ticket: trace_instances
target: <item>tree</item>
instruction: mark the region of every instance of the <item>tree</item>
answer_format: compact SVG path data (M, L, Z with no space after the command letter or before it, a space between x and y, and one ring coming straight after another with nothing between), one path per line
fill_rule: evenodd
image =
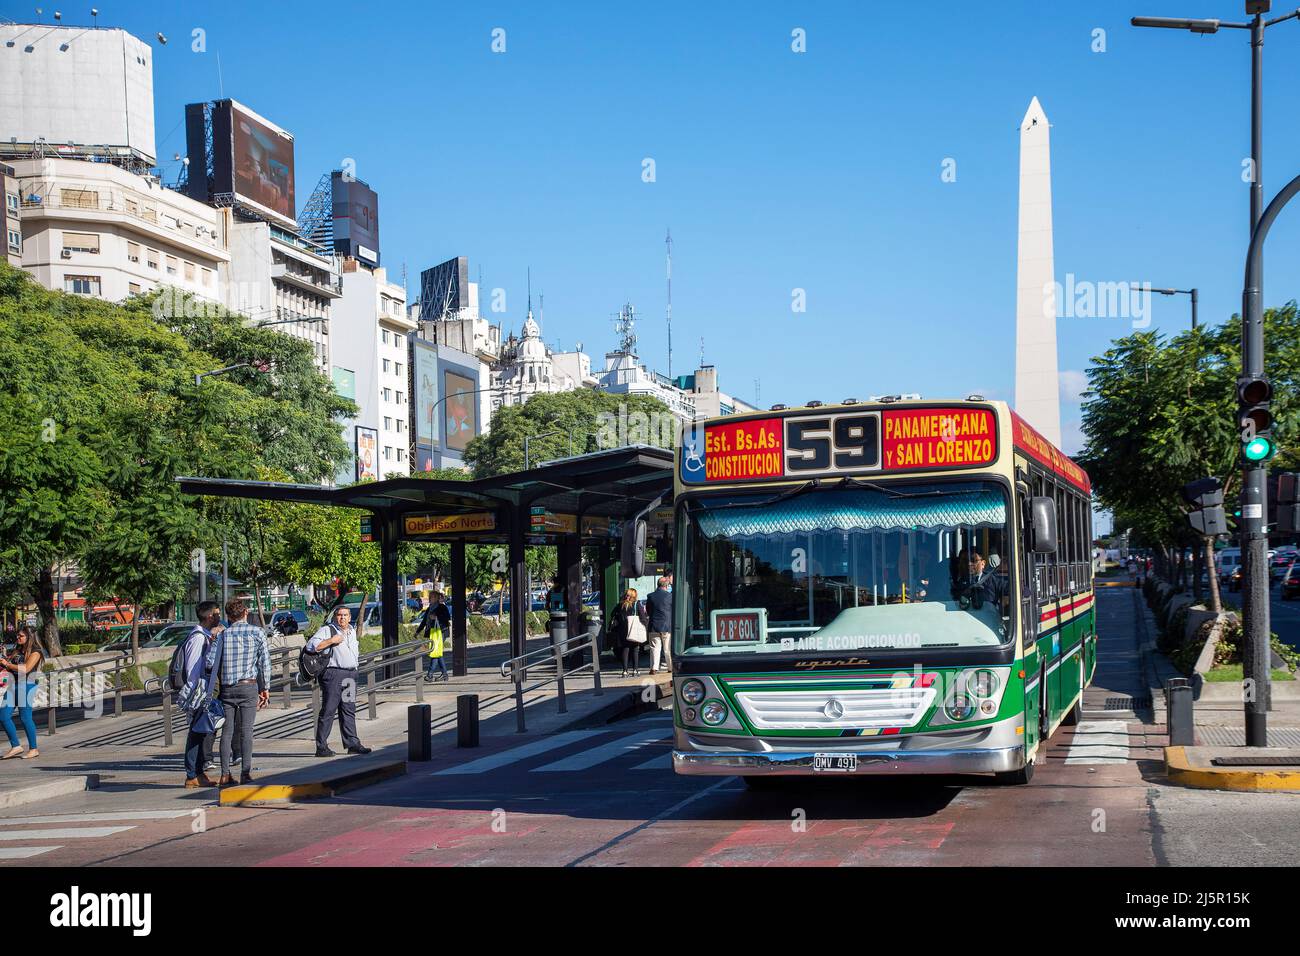
M1211 607L1219 610L1218 586L1213 570L1213 541L1198 539L1187 526L1181 488L1194 479L1212 476L1222 480L1228 502L1239 491L1241 438L1236 423L1236 381L1240 364L1241 321L1236 315L1221 326L1186 331L1168 340L1156 332L1138 332L1115 341L1088 369L1089 387L1083 407L1083 429L1087 442L1079 460L1091 476L1098 501L1113 512L1117 527L1133 527L1135 540L1158 549L1165 574L1173 572L1173 551L1197 541L1210 570ZM1300 379L1300 319L1295 302L1265 312L1266 369L1274 385L1275 434L1284 449L1296 434L1295 415ZM1283 452L1278 464L1296 460L1295 448Z
M490 431L475 438L465 451L465 460L477 478L523 470L525 465L525 441L527 437L529 465L535 465L540 461L633 444L647 444L670 449L678 439L679 423L664 403L650 395L617 395L590 389L580 389L561 393L533 395L525 404L505 407L495 412Z

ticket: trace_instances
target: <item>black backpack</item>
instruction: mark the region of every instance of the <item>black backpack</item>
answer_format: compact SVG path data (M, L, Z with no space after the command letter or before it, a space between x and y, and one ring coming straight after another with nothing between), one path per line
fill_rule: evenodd
M299 654L297 682L301 685L306 685L316 681L328 666L332 658L333 646L323 651L311 651L304 645ZM330 629L332 637L338 633L338 627L332 622L327 625Z
M183 688L187 678L184 668L184 651L190 640L194 635L195 627L185 639L176 646L169 664L167 679L167 688L173 693L178 692Z

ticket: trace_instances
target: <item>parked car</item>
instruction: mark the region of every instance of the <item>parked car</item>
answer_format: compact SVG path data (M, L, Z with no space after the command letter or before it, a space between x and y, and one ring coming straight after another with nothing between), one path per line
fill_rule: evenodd
M271 614L267 625L269 629L286 635L291 634L301 634L306 632L309 626L309 618L305 611L294 609L278 609Z
M141 648L174 647L185 641L189 635L197 625L197 622L184 621L169 623L158 631L148 642L142 643Z
M511 603L510 599L497 596L489 598L483 602L478 611L483 616L495 616L499 613L503 615L510 613ZM546 609L546 601L534 598L531 603L531 611L542 611Z
M166 628L170 626L170 622L140 622L138 638L141 648L145 647ZM113 641L103 644L100 649L104 651L129 652L131 647L130 625L127 625L124 632L113 631L119 635Z
M1300 594L1300 560L1293 560L1288 566L1282 577L1280 587L1280 599L1289 600Z

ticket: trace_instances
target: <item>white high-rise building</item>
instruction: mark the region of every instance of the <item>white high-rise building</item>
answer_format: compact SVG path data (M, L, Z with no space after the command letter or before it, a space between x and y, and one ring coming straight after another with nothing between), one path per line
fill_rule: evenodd
M223 302L222 279L231 259L228 243L229 213L215 209L163 187L155 178L134 173L111 163L68 159L38 158L12 161L21 216L22 244L21 265L44 287L117 301L161 287L171 287L215 303Z

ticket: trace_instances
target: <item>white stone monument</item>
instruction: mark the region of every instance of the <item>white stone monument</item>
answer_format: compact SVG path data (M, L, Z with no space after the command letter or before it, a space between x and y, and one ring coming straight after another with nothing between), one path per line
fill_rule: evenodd
M1015 410L1053 444L1061 445L1061 427L1056 322L1057 305L1055 292L1051 197L1049 123L1036 96L1031 102L1020 127L1019 222L1017 276Z

